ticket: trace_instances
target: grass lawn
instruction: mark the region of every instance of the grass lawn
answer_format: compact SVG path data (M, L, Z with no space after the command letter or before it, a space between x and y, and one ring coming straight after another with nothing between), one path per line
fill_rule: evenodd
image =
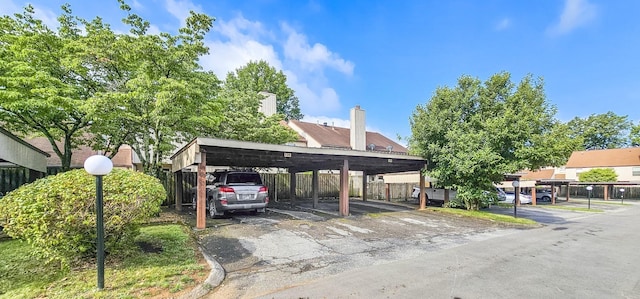
M468 210L453 208L427 208L428 211L453 214L462 216L475 218L498 222L508 223L513 224L532 225L536 225L538 223L530 219L522 218L515 218L512 216L497 214L489 212Z
M175 297L181 292L189 290L208 276L208 266L201 256L193 239L189 236L188 228L175 224L142 227L140 236L136 239L137 243L147 245L134 248L122 256L116 257L107 256L105 268L105 290L97 291L97 275L95 264L90 263L81 268L63 271L58 267L47 265L43 261L29 256L30 246L26 243L15 240L0 241L0 298L143 298L154 297L158 298Z

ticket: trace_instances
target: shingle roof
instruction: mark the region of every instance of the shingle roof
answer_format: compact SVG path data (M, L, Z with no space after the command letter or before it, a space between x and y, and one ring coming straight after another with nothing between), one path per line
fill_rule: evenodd
M600 167L636 166L640 166L640 147L635 147L633 148L609 149L601 150L579 151L573 152L566 165L567 168Z
M351 149L350 140L350 129L346 128L331 126L291 120L291 122L305 132L307 137L311 138L320 143L322 147L327 147ZM392 146L392 152L401 153L406 153L408 152L406 148L381 134L376 132L370 132L366 131L366 140L367 150L369 150L368 146L371 144L375 145L374 151L388 151L386 146Z
M524 173L521 179L524 180L529 180L550 179L554 179L554 174L555 170L553 169L540 169L542 170L532 171L526 171L525 175Z
M35 137L37 138L25 139L25 141L51 155L47 159L47 166L52 167L61 166L61 160L53 150L53 148L49 141L44 137ZM73 150L71 160L70 168L82 168L86 159L92 155L98 154L96 153L98 152L86 146L81 146L78 148ZM122 146L112 160L114 167L130 167L133 165L132 160L132 152L131 148L127 146ZM58 145L61 149L63 145L58 141Z

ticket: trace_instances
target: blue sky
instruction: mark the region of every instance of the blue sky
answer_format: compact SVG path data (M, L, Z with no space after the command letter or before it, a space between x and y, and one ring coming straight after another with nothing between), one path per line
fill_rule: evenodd
M213 30L206 38L211 54L201 59L202 68L215 71L222 79L229 72L253 60L263 59L287 74L289 86L296 91L306 121L333 123L338 126L348 126L349 109L358 104L365 110L368 128L394 138L398 135L405 137L411 135L409 119L416 106L427 102L438 86L453 86L461 75L470 75L484 80L496 72L509 71L516 82L528 73L544 78L548 101L558 108L557 118L563 121L609 111L622 115L637 123L640 119L640 22L637 17L640 1L574 0L543 0L533 1L487 0L483 1L373 0L329 1L285 0L128 0L134 11L151 22L153 31L175 32L191 9L217 18ZM8 14L18 11L27 3L32 3L41 19L55 28L55 18L62 3L69 2L75 13L89 19L99 15L117 30L127 30L119 21L123 17L116 0L90 1L70 1L42 0L38 1L0 0L0 14Z

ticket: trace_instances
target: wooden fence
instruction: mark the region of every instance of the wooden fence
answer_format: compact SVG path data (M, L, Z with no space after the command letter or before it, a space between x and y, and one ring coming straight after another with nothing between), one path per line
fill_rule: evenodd
M591 198L600 199L604 198L604 188L609 188L608 193L609 199L614 200L620 200L624 195L624 199L640 199L640 186L602 186L594 185L591 194ZM585 186L570 186L570 197L585 197L585 198L589 196L588 191ZM560 196L566 196L567 189L563 185L560 191ZM620 188L625 189L624 193L620 192Z
M386 184L383 182L367 182L367 199L386 200L388 191L391 200L406 200L411 198L412 188L418 185L409 183L403 184ZM273 201L290 200L290 175L287 173L261 173L263 182L268 188L269 192L269 196ZM318 195L321 200L330 199L338 199L340 185L339 174L320 173L318 178L319 184ZM304 199L312 198L312 173L298 173L296 176L296 197ZM192 189L197 186L197 173L193 172L184 172L182 181L183 187L183 203L191 203ZM362 176L350 176L349 181L349 197L362 197ZM170 195L172 194L175 187L166 185L168 183L173 184L173 176L169 176L165 181L165 187ZM169 196L164 205L169 205L173 204L173 197Z

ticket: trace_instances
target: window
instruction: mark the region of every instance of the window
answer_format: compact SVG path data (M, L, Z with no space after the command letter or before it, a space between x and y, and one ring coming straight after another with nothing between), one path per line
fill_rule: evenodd
M632 175L635 176L640 176L640 167L632 167Z

